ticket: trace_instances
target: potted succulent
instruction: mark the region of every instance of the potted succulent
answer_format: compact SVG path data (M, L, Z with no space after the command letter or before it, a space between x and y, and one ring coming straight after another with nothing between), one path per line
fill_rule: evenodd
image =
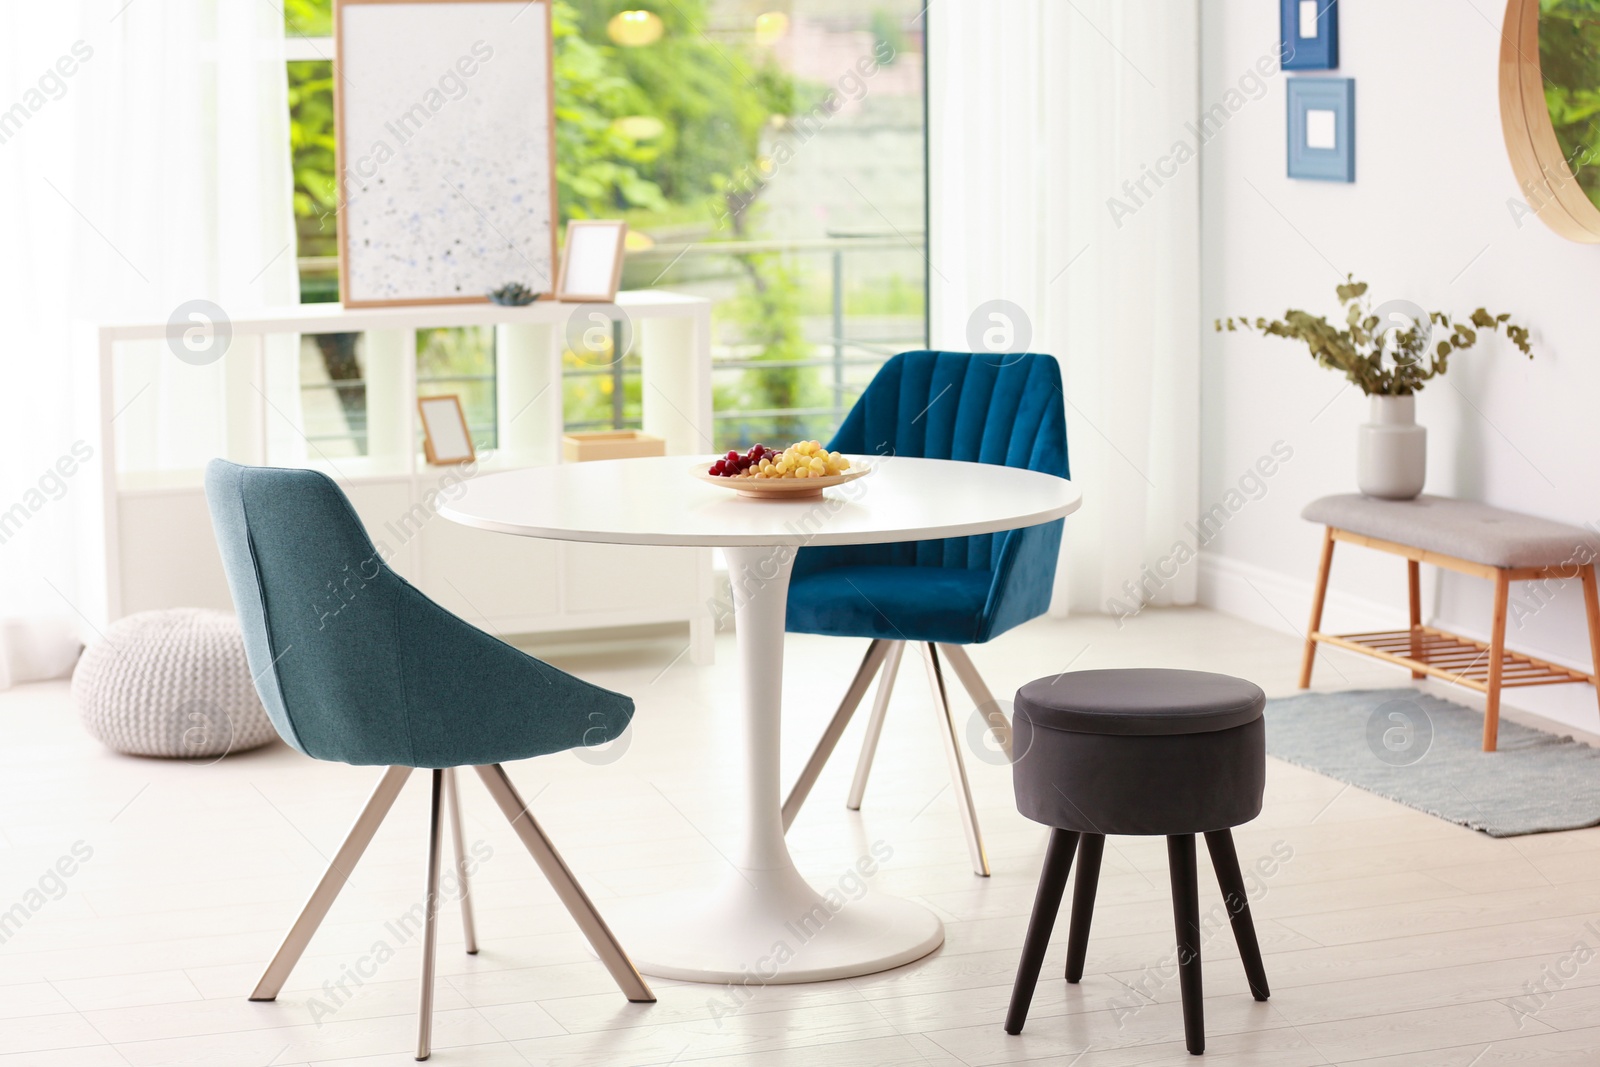
M1421 493L1425 478L1426 430L1415 423L1415 395L1431 379L1446 372L1451 354L1474 347L1482 330L1503 331L1513 344L1531 360L1533 353L1527 328L1511 323L1509 314L1492 315L1480 307L1463 323L1442 312L1428 312L1407 301L1389 301L1372 310L1366 297L1368 285L1348 277L1336 290L1344 315L1342 328L1302 310L1288 309L1281 320L1230 318L1216 320L1216 330L1234 331L1240 328L1303 342L1319 365L1340 371L1371 399L1371 420L1358 431L1357 484L1363 494L1388 499L1412 499Z

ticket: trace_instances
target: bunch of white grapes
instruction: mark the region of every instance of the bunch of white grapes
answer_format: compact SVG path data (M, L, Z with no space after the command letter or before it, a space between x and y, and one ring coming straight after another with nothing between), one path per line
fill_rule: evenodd
M800 441L778 454L769 453L761 458L757 464L746 472L746 476L761 478L801 478L824 477L841 474L851 468L850 460L836 451L830 453L817 441Z

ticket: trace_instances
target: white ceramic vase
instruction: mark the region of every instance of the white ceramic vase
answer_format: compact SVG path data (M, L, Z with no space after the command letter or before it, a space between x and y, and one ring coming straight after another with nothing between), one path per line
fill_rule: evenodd
M1426 468L1426 430L1415 422L1415 395L1394 396L1374 395L1370 397L1370 421L1359 427L1357 446L1357 485L1362 494L1383 499L1408 500L1417 497L1424 487Z

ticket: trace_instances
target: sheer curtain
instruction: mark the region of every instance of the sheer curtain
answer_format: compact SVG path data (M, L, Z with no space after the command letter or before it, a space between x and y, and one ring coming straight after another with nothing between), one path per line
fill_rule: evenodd
M87 450L98 463L98 431L88 399L96 385L70 355L72 323L110 318L166 318L188 301L208 300L226 309L298 302L282 17L275 6L224 0L163 0L159 3L83 0L74 3L0 5L0 109L20 100L28 113L0 144L0 191L9 210L0 235L0 277L11 343L2 358L7 414L0 427L0 513L19 501L28 515L0 546L0 686L70 671L81 639L95 636L94 611L84 607L97 563L76 547L84 524L94 519L92 480L61 473ZM118 443L143 460L197 467L220 442L222 361L202 367L179 360L165 344L152 344L119 362Z
M75 184L72 132L99 52L82 31L78 12L71 4L0 4L0 204L0 304L5 340L0 346L0 520L0 687L65 672L75 660L80 622L73 606L81 600L73 538L87 491L72 452L75 442L87 440L76 415L70 325L80 293L72 288L72 235L81 223L68 202Z
M1191 124L1197 119L1198 29L1195 0L1019 0L981 5L940 0L929 8L932 342L938 348L981 351L985 328L992 344L1014 343L1057 356L1063 367L1072 477L1084 492L1084 507L1068 521L1052 611L1136 612L1142 603L1187 604L1195 601L1196 567L1179 547L1198 506L1199 351L1198 162Z

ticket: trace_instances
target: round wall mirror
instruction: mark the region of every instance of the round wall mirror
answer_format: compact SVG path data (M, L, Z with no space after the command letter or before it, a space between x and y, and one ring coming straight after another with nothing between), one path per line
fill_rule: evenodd
M1555 232L1574 241L1600 244L1600 0L1509 0L1502 35L1499 94L1503 130L1513 168L1528 207Z

